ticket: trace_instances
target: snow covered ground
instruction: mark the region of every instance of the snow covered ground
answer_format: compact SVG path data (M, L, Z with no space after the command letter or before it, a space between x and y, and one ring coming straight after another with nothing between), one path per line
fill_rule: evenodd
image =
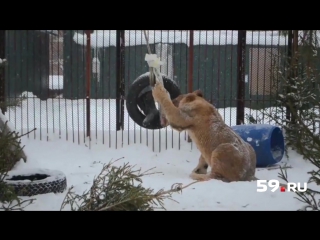
M90 187L93 179L100 171L103 163L123 157L117 164L127 162L145 170L155 167L154 171L162 173L144 177L143 182L144 186L158 190L162 188L169 189L173 183L187 184L193 182L188 176L198 162L199 152L192 143L186 142L184 133L180 134L169 129L170 128L154 131L146 130L139 127L131 120L125 110L125 130L115 132L115 105L114 100L102 100L92 101L91 111L92 115L92 139L90 143L85 137L85 104L84 100L75 101L60 99L41 101L37 98L32 98L23 101L21 107L12 108L6 115L19 132L25 132L36 126L36 132L22 138L28 158L27 164L21 161L15 166L15 170L19 170L38 168L44 168L63 171L67 175L68 188L74 185L76 193L81 193ZM182 194L173 194L174 199L180 203L165 200L165 207L169 210L296 210L302 207L302 203L295 199L295 193L277 191L273 193L269 191L264 193L257 193L256 182L242 182L226 183L216 180L205 182L199 182L183 190ZM312 165L305 161L293 151L289 151L289 159L285 158L278 164L282 165L286 163L292 167L287 170L289 181L294 182L306 182L309 176L307 172L313 169ZM59 194L45 194L35 196L37 200L31 205L25 210L59 210L66 192ZM257 169L256 176L260 179L278 179L278 169ZM235 125L235 109L219 109L228 125ZM311 183L309 187L316 189ZM30 97L30 93L24 93ZM254 116L255 111L251 110Z

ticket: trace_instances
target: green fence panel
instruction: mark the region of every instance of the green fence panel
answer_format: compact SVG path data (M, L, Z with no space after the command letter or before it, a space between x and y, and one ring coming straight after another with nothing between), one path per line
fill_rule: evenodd
M8 63L5 75L7 97L17 97L24 91L30 91L44 101L48 96L49 76L49 37L46 33L42 33L38 31L28 30L6 30L6 56Z
M86 72L86 55L85 46L76 43L73 39L74 34L74 30L65 30L63 37L63 82L64 80L63 87L64 85L63 92L63 97L67 99L81 99L85 98L86 94L85 90L86 88L85 74Z

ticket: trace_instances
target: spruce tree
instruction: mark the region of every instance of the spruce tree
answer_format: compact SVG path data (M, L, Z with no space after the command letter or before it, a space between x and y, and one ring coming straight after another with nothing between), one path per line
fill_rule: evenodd
M271 70L273 86L277 87L275 97L275 104L272 111L263 109L262 113L282 128L285 135L286 145L297 151L303 158L311 163L315 166L315 170L308 172L310 175L309 183L314 182L318 187L320 184L320 136L319 132L320 128L320 91L319 46L317 30L306 30L300 31L296 30L292 30L296 37L291 57L284 55L274 57L278 59L283 59L285 64L275 64ZM304 210L320 210L320 190L307 188L309 189L303 193L296 192L300 201L306 203ZM288 182L290 178L285 170L283 168L278 176Z

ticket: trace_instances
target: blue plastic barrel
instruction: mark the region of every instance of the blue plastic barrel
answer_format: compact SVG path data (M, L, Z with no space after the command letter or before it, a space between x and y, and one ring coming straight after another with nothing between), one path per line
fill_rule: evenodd
M231 127L242 139L250 144L254 149L256 153L257 158L257 162L256 167L266 167L278 163L283 158L284 152L284 138L282 132L280 128L272 125L264 124L249 124L247 125L237 125Z

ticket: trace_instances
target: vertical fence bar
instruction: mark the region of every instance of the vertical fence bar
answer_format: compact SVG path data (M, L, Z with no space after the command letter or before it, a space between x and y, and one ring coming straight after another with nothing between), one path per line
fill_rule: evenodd
M67 132L71 126L72 131L72 135L73 143L75 140L75 112L79 113L79 99L82 94L85 98L86 103L85 105L86 109L86 113L84 114L86 118L86 136L91 138L91 122L87 119L91 119L90 115L90 101L90 97L91 91L90 87L91 83L91 61L87 61L92 57L87 55L90 50L91 52L91 34L87 35L87 30L74 30L73 33L76 32L77 34L77 43L79 38L79 34L83 34L83 36L87 36L85 39L86 43L85 47L86 51L86 59L85 86L82 91L77 87L79 84L78 78L79 80L79 50L83 47L80 45L74 44L74 40L72 34L70 37L70 45L71 49L70 66L71 66L70 73L71 85L70 94L71 100L69 100L71 103L71 120L70 127L68 127ZM90 75L90 80L86 77ZM89 68L87 67L89 62L90 64ZM87 41L89 37L90 42ZM89 93L86 92L89 91ZM85 142L85 136L84 139ZM89 142L90 145L90 139Z
M132 50L131 43L132 36L131 36L133 31L128 30L128 47L127 62L130 67L131 48ZM131 130L130 125L130 118L128 114L127 116L127 122L128 120L127 127L128 132L127 141L128 146L130 143L130 134ZM127 67L126 79L125 83L128 87L130 84L131 79L130 74L131 76L130 72L131 68L129 67Z
M288 56L287 63L285 64L289 65L291 63L292 55L293 36L293 30L288 30L288 38L287 58ZM286 118L288 124L289 122L291 117L290 110L290 109L287 105L286 107ZM290 87L287 87L286 94L288 94L290 90ZM290 73L287 73L288 77L290 78Z
M298 63L297 55L298 47L298 30L292 30L292 55L290 63L291 67L290 66L290 71L289 75L291 79L290 80L290 85L292 86L296 85L296 84L293 79L295 79L297 76L297 69L296 67ZM296 122L296 117L295 115L291 115L291 124L295 124ZM294 112L296 112L296 106L293 106Z
M119 112L120 114L120 95L121 97L120 88L120 71L121 73L120 64L121 62L120 57L121 53L120 44L120 30L116 30L116 131L119 131L121 128L121 118ZM117 136L117 132L115 135L116 147L117 149L117 143L118 139Z
M217 108L220 108L221 106L220 96L222 95L220 95L221 89L220 90L221 83L220 85L221 69L220 71L221 60L220 55L221 57L221 30L220 31L219 29L218 34L219 32L218 37L219 35L218 40L218 50L217 63L218 61L217 68L217 83L218 87L217 92ZM223 117L225 117L224 115Z
M105 94L106 84L104 78L105 80L105 71L104 73L105 67L105 63L104 63L106 59L105 56L105 45L104 47L105 39L105 29L103 32L102 40L103 44L103 48L101 52L102 57L101 55L100 64L102 61L103 65L102 63L100 67L101 68L100 75L101 73L100 81L102 82L101 86L102 102L102 119L101 117L102 123L102 127L101 125L102 133L102 143L104 146L105 142L105 128L104 130L105 124ZM109 100L110 102L110 99Z
M257 46L257 52L255 56L254 54L255 58L256 66L255 65L256 71L255 73L257 81L256 88L256 93L255 95L256 103L259 107L260 105L260 96L259 98L260 93L259 88L260 90L260 81L257 79L259 79L260 67L260 48L261 50L260 39L261 39L260 30L257 31L258 35ZM256 122L259 116L258 113L259 115L258 111L255 111L255 116Z
M63 49L64 51L63 46L65 43L64 32L63 30L59 30L59 39L57 44L58 48L58 54L57 59L58 57L58 70L57 68L59 78L58 79L58 84L60 88L60 68L62 71L62 84L64 83L63 78L64 77L63 72L64 68ZM58 100L58 110L59 128L59 132L58 134L60 138L61 136L61 102L61 97L59 97ZM62 48L62 61L61 63L60 56L61 58L60 51L61 51L60 48ZM63 86L60 93L62 97L63 91ZM62 45L60 42L60 38L62 38ZM52 109L54 110L53 106ZM80 145L80 142L79 143Z
M79 128L80 116L80 109L81 103L78 102L83 102L83 106L84 105L84 99L79 100L80 95L82 99L82 94L85 96L91 96L86 93L87 90L88 92L87 87L83 89L79 92L79 82L78 80L76 81L77 87L76 100L72 99L72 109L76 109L78 125L78 144L80 144L80 139L79 132L80 126ZM91 110L90 106L91 104L90 97L89 98L89 103L86 103L86 106L89 106L89 111L86 111L87 113L85 117L89 117L90 115L90 124L86 124L87 128L90 126L89 135L90 138L91 136ZM79 56L79 50L81 51L81 55L84 47L82 45L76 44L74 46L77 53L77 58L80 59ZM74 141L74 116L72 112L72 127L73 143ZM75 66L77 70L82 67L82 63L77 60L75 61L77 66ZM79 71L76 71L75 74L76 75L75 79L79 79ZM88 46L91 46L91 35L90 36L90 44L86 43L86 51L88 48ZM90 78L91 76L91 68L89 73L89 68L88 67L86 74L90 73ZM87 32L83 31L83 35L86 36ZM78 43L79 36L77 33L77 43ZM90 79L90 91L91 89L91 77ZM78 105L74 106L74 102L78 103L77 104ZM88 59L86 59L86 64L88 64ZM86 42L88 40L87 36L86 38ZM91 53L91 47L90 48L90 55ZM70 38L70 44L72 40ZM87 98L85 101L88 101ZM72 52L71 54L74 56ZM87 55L85 56L89 58ZM85 139L84 137L84 141L85 143ZM73 72L73 70L70 71ZM85 120L88 121L88 119ZM88 137L88 132L87 135ZM91 90L90 93L91 94Z
M238 42L237 51L238 49L237 55L238 53L237 60L237 116L236 123L237 125L244 124L244 111L245 103L244 105L245 91L245 63L246 43L246 30L238 30Z
M29 76L30 72L29 68L30 64L30 60L28 57L25 64L27 65L26 70L26 75L27 82L26 84L28 90L29 88L29 83L30 85ZM26 101L27 120L27 132L29 132L29 128L30 124L29 119L29 96L27 96ZM29 38L30 34L30 30L26 30L26 40L27 38L26 46L26 51L29 52L30 46L30 42ZM28 138L29 138L29 133L27 134Z
M189 93L193 91L193 69L194 51L194 31L192 30L190 30L189 44L188 65L188 91Z
M42 96L42 91L41 84L42 86L41 77L42 79L41 72L42 68L38 68L39 64L38 66L37 60L38 62L40 57L41 60L41 45L40 34L35 31L34 32L36 41L34 45L35 45L35 56L34 54L35 62L36 62L35 66L37 77L38 79L35 79L36 84L36 88L39 95L38 94L37 104L39 107L39 112L37 112L39 119L39 124L40 140L42 140L43 130L42 126L43 118L42 120L43 105L42 103L38 101L40 96ZM21 37L19 33L17 38L16 36L16 43L18 46L18 42L17 41L21 40ZM19 86L20 84L21 79L19 78L18 77L16 84L16 86ZM15 122L17 119L17 113L15 110ZM16 61L16 63L19 64L19 59L17 56ZM15 101L17 101L17 94L15 94ZM18 56L22 53L20 51ZM40 78L40 83L38 83L39 79Z
M18 58L17 56L20 52L19 53L19 49L17 49L17 35L18 35L17 31L14 31L14 48L15 56L14 54L15 71L17 70L16 66L18 66ZM19 83L19 77L18 79L15 75L12 88L13 96L14 97L10 98L10 102L13 100L15 103L17 100L17 87ZM17 128L17 108L14 108L14 126L16 130ZM40 119L40 141L41 139L41 117ZM35 45L35 35L33 32L34 39L33 44ZM36 64L34 64L34 72L36 72ZM35 63L36 61L36 57L33 57L34 61ZM36 55L35 52L35 46L34 48L34 56ZM34 117L36 113L34 110ZM40 107L40 111L41 113L41 109ZM34 80L32 81L35 81L35 77ZM36 120L35 123L36 125ZM8 57L9 59L9 56Z
M121 122L122 136L122 140L121 143L123 148L123 137L124 131L123 133L124 127L124 121L125 123L124 116L124 108L125 90L125 30L121 30L120 33L120 53L121 69L120 74L121 72L120 85L120 92L121 96L120 101L120 116Z
M233 38L234 34L234 30L231 30L231 45L230 49L231 53L230 60L231 64L230 71L230 83L231 81L230 87L232 92L230 98L230 107L233 107L234 105L234 101L233 97L232 97L234 93L233 94L234 89L233 86L234 82L233 71L234 67L233 66L233 62L234 50L233 52L234 46ZM232 114L233 116L232 110L230 110L229 115L229 124L231 127L232 123Z
M90 112L90 97L91 79L91 30L86 30L87 41L86 42L86 130L87 134L86 134L90 139L90 117L91 119Z
M230 96L232 96L231 92L232 90L233 89L229 88L230 92L230 95L227 92L227 72L227 67L226 69L227 63L227 55L228 37L228 30L226 30L225 33L225 40L223 48L224 50L224 54L223 59L224 57L224 63L222 63L222 67L224 65L223 69L223 73L222 76L224 80L223 93L223 100L222 98L223 104L223 118L226 119L226 112L227 104L227 100L226 100L228 95ZM230 113L232 111L231 107L230 109Z
M267 49L267 45L271 45L270 50L271 48L270 55L272 51L272 36L271 38L271 42L267 42L267 32L266 30L264 36L265 40L264 45L265 45L264 56L264 60L263 58L264 64L263 69L263 80L264 78L263 85L263 108L266 109L267 101L268 96L270 100L271 96L271 94L270 90L268 94L267 90L266 81L270 81L270 79L267 74L268 73L270 72L270 67L269 69L267 63L269 63L268 60L267 56L268 54ZM264 121L264 117L265 113L263 110L262 115L263 123L265 123ZM269 106L267 106L267 107L271 107ZM267 78L268 76L268 80ZM268 95L269 93L269 96Z
M193 90L193 77L194 53L194 31L192 30L190 30L189 43L188 60L188 91L190 94ZM191 139L189 135L188 138L188 142L191 142Z
M125 53L125 49L124 40L125 30L117 30L116 35L116 77L117 81L116 86L117 90L116 91L116 113L117 111L116 120L116 129L117 131L125 129L124 128L124 94L125 88L124 83L125 67L124 69Z
M69 62L67 56L67 52L66 47L68 43L68 30L62 30L63 32L63 54L63 98L64 100L59 101L59 110L60 114L59 117L60 121L59 132L59 136L61 136L63 129L63 124L65 128L66 126L67 128L67 120L66 115L64 118L64 114L62 111L64 106L67 106L66 101L67 89L66 85L67 81L67 72L66 67L67 69L67 61L69 65ZM84 138L83 141L85 138L85 129L83 129ZM67 139L68 134L66 129L66 136L65 136ZM63 117L66 121L66 124L62 119ZM64 112L66 112L66 107L65 107ZM85 119L83 119L83 122L85 122ZM83 123L83 127L85 126Z
M7 110L5 106L6 105L1 106L5 101L5 67L3 66L1 67L0 68L0 108L3 114L5 114L6 110ZM5 59L5 30L0 30L0 59L3 60Z

